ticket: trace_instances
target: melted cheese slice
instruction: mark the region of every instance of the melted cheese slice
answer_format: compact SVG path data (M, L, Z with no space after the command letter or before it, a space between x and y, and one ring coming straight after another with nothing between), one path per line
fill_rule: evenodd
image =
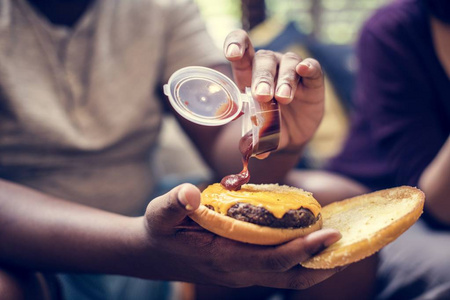
M263 207L273 214L277 218L282 218L285 213L291 209L296 210L302 208L308 209L317 217L321 210L321 206L313 197L311 193L304 191L300 189L286 186L281 186L274 184L265 184L257 185L249 184L243 185L241 189L237 191L232 191L226 190L219 182L209 186L202 192L201 201L202 205L210 205L215 208L215 211L226 216L228 209L239 202L246 203L256 206Z

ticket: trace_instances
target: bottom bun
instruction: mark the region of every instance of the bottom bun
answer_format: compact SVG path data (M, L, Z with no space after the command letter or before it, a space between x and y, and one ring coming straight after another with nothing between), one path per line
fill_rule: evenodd
M243 221L237 220L227 216L219 214L203 205L202 204L190 217L202 227L218 235L241 242L263 245L277 245L308 234L320 229L322 226L322 219L319 215L319 219L311 226L304 228L274 228L258 225Z
M422 213L425 197L422 191L413 187L404 186L395 188L383 190L359 196L330 204L322 208L323 228L333 228L339 230L343 236L340 240L317 255L300 264L306 268L321 269L327 269L345 265L361 260L375 253L398 237L416 222Z

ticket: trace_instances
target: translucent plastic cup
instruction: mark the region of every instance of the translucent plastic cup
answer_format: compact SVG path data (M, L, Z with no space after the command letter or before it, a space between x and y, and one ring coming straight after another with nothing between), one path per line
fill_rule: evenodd
M183 68L173 73L168 82L164 87L164 91L175 111L188 120L197 124L208 126L218 126L226 124L240 117L244 118L242 124L242 137L251 134L253 147L252 156L276 150L279 144L281 118L278 104L274 99L267 103L260 103L253 99L250 88L246 88L245 93L241 93L239 89L231 79L219 72L208 68L195 66Z

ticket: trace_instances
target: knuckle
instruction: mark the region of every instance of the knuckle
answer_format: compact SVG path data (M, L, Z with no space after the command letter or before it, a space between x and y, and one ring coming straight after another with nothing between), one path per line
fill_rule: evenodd
M288 258L284 255L270 255L266 260L266 266L269 270L278 271L283 271L287 270L292 267Z
M274 79L274 77L272 73L268 70L261 69L263 70L257 70L254 75L257 79L258 77L258 82L262 82L263 81L269 83L273 81Z
M259 57L263 57L272 59L276 59L276 56L274 52L270 50L263 49L259 49L255 54L255 56Z
M286 83L290 83L291 85L298 80L297 75L295 71L295 70L290 71L292 72L287 72L283 74L279 75L278 80L277 80L279 84Z
M300 56L297 54L293 52L287 52L283 55L283 59L293 60L300 61Z
M299 275L295 275L297 276L292 276L290 280L288 282L288 288L290 289L301 290L309 288L315 285L316 283L314 279L310 277Z
M169 201L164 201L161 206L163 210L168 212L170 214L177 213L181 207L180 203L178 202L178 198L176 193L171 193L169 197Z
M175 237L180 241L184 243L189 246L195 247L198 251L200 255L206 256L211 251L211 247L213 247L215 239L214 235L207 232L197 231L193 231L189 229L185 229L181 228L183 229L178 229L175 233Z
M233 270L224 258L220 256L214 255L214 259L209 260L209 264L213 270L221 272L230 272Z
M223 253L223 250L219 249L222 248L216 243L211 245L211 247L208 247L208 252L207 256L211 257L210 258L208 263L212 269L218 272L223 273L227 273L235 271L236 267L235 266L234 259L233 257Z

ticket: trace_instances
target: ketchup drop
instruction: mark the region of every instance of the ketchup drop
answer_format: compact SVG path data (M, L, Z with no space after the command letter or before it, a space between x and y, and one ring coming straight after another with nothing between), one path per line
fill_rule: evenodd
M221 181L221 185L228 190L236 191L241 189L241 186L249 182L250 178L250 174L248 170L248 163L253 151L253 136L251 131L249 131L240 139L239 144L239 149L242 155L243 168L241 172L237 174L233 174L225 176Z

